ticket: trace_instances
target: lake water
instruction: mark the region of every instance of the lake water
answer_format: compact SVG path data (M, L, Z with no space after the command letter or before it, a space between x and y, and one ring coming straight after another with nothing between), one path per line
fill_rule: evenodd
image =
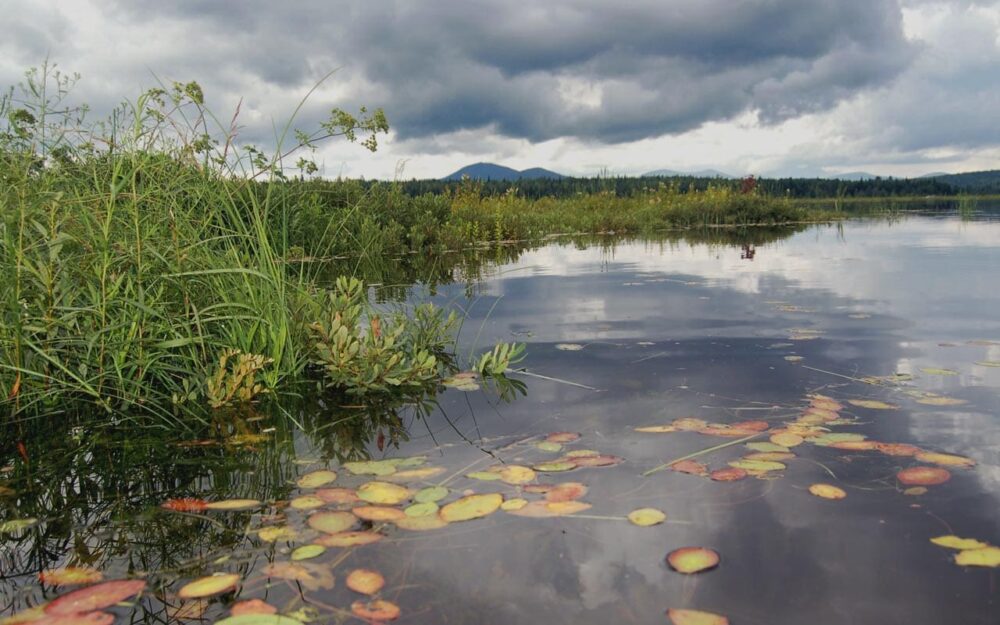
M428 407L393 411L375 428L353 424L351 408L288 403L284 414L221 416L194 439L151 428L70 429L8 435L0 488L0 521L31 517L39 522L0 534L0 618L23 611L75 588L38 583L38 572L68 564L100 569L106 579L147 577L148 589L134 605L111 608L121 622L214 622L227 616L234 601L259 598L300 622L357 622L350 607L363 596L344 583L352 569L375 569L386 579L378 597L400 607L399 623L668 623L667 609L695 609L723 615L734 625L997 624L1000 620L997 568L956 564L957 550L930 541L949 534L1000 547L1000 219L989 212L964 221L953 215L922 215L809 227L789 236L741 245L654 241L555 242L488 269L480 279L415 289L413 297L461 308L467 315L460 337L462 358L498 340L525 342L524 395L504 402L492 390L444 390ZM440 505L474 493L540 502L578 496L537 486L583 483L582 505L536 503L425 531L402 530L393 522L357 522L352 529L383 535L379 542L350 548L329 547L320 556L291 563L291 551L324 535L308 526L312 515L361 506L297 499L317 491L295 480L318 469L333 469L338 477L320 488L356 488L372 480L404 484L411 492L393 507L404 508L413 493L432 484L449 489ZM188 581L214 573L238 573L239 590L186 602L176 595ZM711 549L719 555L718 567L695 574L677 573L664 558L685 546ZM164 510L159 504L177 498L260 500L266 504L246 511ZM660 467L686 457L688 470L751 469L743 479L728 482ZM423 459L396 465L350 465L386 475L355 475L342 461L358 457ZM663 511L665 523L637 526L625 517L641 507ZM838 487L846 497L830 500L809 492L815 483ZM538 468L535 477L495 471L512 465ZM579 439L538 446L549 434L569 432ZM12 443L20 435L26 439L27 465Z

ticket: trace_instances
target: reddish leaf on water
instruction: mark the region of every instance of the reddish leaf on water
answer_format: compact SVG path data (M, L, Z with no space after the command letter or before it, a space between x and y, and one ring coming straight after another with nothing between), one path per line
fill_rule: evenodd
M733 467L713 471L710 475L711 480L726 482L742 480L748 476L748 472L744 469Z
M718 566L720 559L719 554L713 550L700 547L686 547L670 552L667 557L667 561L671 568L678 572L686 574L693 574L713 569Z
M918 466L901 470L897 474L897 479L903 484L910 486L914 485L921 486L925 486L941 484L948 481L951 477L951 473L943 468L937 467Z
M231 609L231 615L236 616L255 614L264 615L276 614L278 609L259 599L252 599L240 601L233 605Z
M313 543L327 547L351 547L369 544L380 541L385 538L384 534L374 532L352 531L347 531L319 536ZM406 519L401 519L397 522L402 522Z
M19 621L15 620L14 623L23 623L25 625L112 625L115 620L115 616L109 613L96 611L87 613L58 616L49 615L34 619L23 621ZM4 619L3 623L7 625L8 621Z
M400 609L396 604L383 600L375 600L368 602L358 600L351 604L351 611L360 618L375 621L385 621L397 619L400 615Z
M566 461L573 464L577 467L603 467L617 465L624 461L624 459L613 455L599 455L597 456L591 456L567 458Z
M677 430L686 431L697 431L708 426L708 423L704 420L691 417L685 417L675 420L672 424Z
M176 498L168 500L161 505L162 508L173 511L180 512L201 512L207 510L208 506L208 502L202 499L196 498Z
M761 420L754 420L750 421L745 421L731 424L731 428L754 432L761 432L769 429L770 425L768 422Z
M700 476L708 476L708 471L707 466L701 463L691 460L683 460L670 465L670 469L682 473Z
M565 482L557 485L547 490L545 494L545 499L550 502L564 502L578 500L586 494L588 490L584 484L577 482Z
M57 616L68 616L100 610L136 596L146 588L146 582L142 580L115 580L79 589L56 598L44 607L46 614Z
M347 587L354 591L362 594L373 595L379 592L385 583L384 577L376 571L365 569L355 569L349 573L346 579L346 583Z
M829 447L843 450L856 451L878 450L882 444L874 441L861 440L863 441L841 441L830 444Z
M545 440L552 443L568 443L580 439L580 434L571 432L555 432L548 435Z
M351 488L324 488L315 491L314 495L318 497L326 503L339 504L352 504L361 500L357 495L355 490Z
M913 456L924 451L913 445L897 443L876 443L877 450L884 454L892 456Z

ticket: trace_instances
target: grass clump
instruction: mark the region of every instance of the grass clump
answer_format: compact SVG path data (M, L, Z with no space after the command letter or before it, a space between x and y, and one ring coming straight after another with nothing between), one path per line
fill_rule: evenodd
M66 104L73 79L48 66L28 73L24 85L0 98L0 269L5 277L0 286L0 419L7 421L34 415L90 413L95 407L115 415L152 414L178 423L204 410L249 402L312 379L329 392L366 395L427 387L456 368L450 354L456 321L439 309L427 306L385 318L373 308L361 281L340 281L331 291L316 270L289 268L290 251L307 246L316 255L339 253L342 240L355 240L354 249L370 251L365 240L379 225L359 225L331 217L305 235L311 208L289 184L284 164L295 149L268 156L256 147L239 147L230 128L215 132L199 86L192 82L146 92L135 102L123 104L107 122L87 124L85 108ZM376 136L388 130L382 111L362 111L357 117L336 109L315 134L294 133L293 148L309 150L320 139L341 136L374 150ZM308 170L309 162L300 158L298 168Z

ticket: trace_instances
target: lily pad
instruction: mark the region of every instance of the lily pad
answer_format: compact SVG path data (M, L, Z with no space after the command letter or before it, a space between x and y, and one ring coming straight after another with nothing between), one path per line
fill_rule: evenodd
M746 448L759 452L789 452L788 448L784 446L770 442L752 442L746 444Z
M412 492L408 489L393 483L373 481L362 484L357 490L357 494L359 498L370 503L389 505L396 505L410 498Z
M208 597L234 590L241 578L239 574L223 574L203 577L189 583L180 588L177 594L181 599L192 599Z
M501 481L501 476L498 472L492 471L477 471L466 474L465 477L482 481Z
M969 458L956 455L940 453L923 452L916 454L915 458L919 461L944 466L961 467L966 468L975 466L976 462Z
M329 589L333 588L335 584L335 578L328 567L306 562L275 562L264 567L263 571L266 576L297 582L310 590Z
M927 486L941 484L948 481L951 477L950 472L942 468L934 467L919 466L905 469L898 472L896 477L902 484Z
M352 504L359 501L355 490L351 488L326 488L315 491L314 495L318 497L328 504Z
M644 527L656 525L661 523L666 520L666 515L660 510L652 508L643 508L634 510L627 515L628 520L635 525Z
M397 472L385 478L389 480L402 482L426 480L439 475L447 470L443 467L423 467L421 468L409 469L401 471L397 470Z
M535 443L535 447L541 451L550 452L558 452L562 450L563 446L559 443L548 441L542 441Z
M98 570L87 567L64 567L64 568L44 570L38 574L39 581L43 583L55 586L69 585L92 584L99 582L103 579L103 574Z
M708 475L708 469L706 465L692 460L683 460L672 464L671 464L669 468L674 471L691 475L704 476Z
M258 537L266 542L275 542L281 540L293 540L298 536L298 532L293 528L286 526L267 526L258 530Z
M891 410L900 408L896 405L878 400L869 400L849 399L847 403L863 408L881 410Z
M915 400L918 403L926 405L939 406L952 406L963 405L967 403L967 400L936 395L925 395Z
M755 460L739 459L741 460L732 461L728 463L731 467L745 470L749 472L767 472L784 470L787 466L780 462Z
M314 540L314 543L326 547L348 547L359 546L374 543L380 541L385 538L385 535L377 532L351 531L345 531L321 536ZM404 519L400 519L397 524L406 519L404 514Z
M427 531L439 529L448 525L447 521L441 519L439 515L430 515L417 517L403 516L405 517L394 522L398 528L410 531Z
M513 485L520 485L529 483L536 479L536 472L528 467L513 465L508 465L499 472L500 477L505 483Z
M434 515L439 511L439 506L433 502L423 502L419 503L416 503L405 508L404 512L406 516L415 517Z
M771 435L770 442L783 447L788 448L796 446L802 443L804 438L794 433L788 432L779 432Z
M222 511L241 511L256 508L262 505L261 501L253 499L230 499L217 501L207 503L205 508L209 510Z
M254 614L245 614L227 617L221 620L215 621L215 625L303 625L303 622L290 617L274 614L264 614L256 613Z
M560 343L555 345L555 349L562 351L579 351L584 349L584 345L577 344L571 343Z
M509 512L519 510L529 504L528 500L521 498L514 498L512 499L508 499L503 502L500 507L502 511L503 510Z
M932 543L944 547L959 550L971 550L989 547L989 544L974 539L962 538L952 535L946 535L929 539Z
M332 534L339 533L350 528L356 524L358 517L349 512L343 511L325 511L308 516L307 523L311 528L324 533Z
M336 480L337 478L337 473L330 470L318 470L306 474L298 478L296 484L301 488L318 488Z
M959 375L957 371L951 369L939 368L928 367L919 369L924 373L929 375L948 376L954 376Z
M293 498L289 503L290 507L297 510L306 510L318 508L323 506L327 503L321 498L314 495L306 495Z
M548 473L553 472L563 472L572 470L577 468L577 466L574 462L565 461L561 462L549 462L532 466L535 471Z
M678 572L686 574L693 574L713 569L718 566L720 559L719 554L713 550L700 547L686 547L670 552L667 557L667 562L671 568Z
M729 625L729 620L725 617L713 613L695 610L681 609L669 609L667 614L673 625Z
M554 486L548 489L545 493L545 500L551 502L561 502L578 500L587 494L588 490L587 486L579 482L565 482Z
M954 556L955 563L962 566L974 566L994 568L1000 566L1000 548L992 546L982 548L962 551Z
M448 495L449 491L446 487L440 486L430 486L419 491L414 495L413 500L419 503L436 502L444 498Z
M709 476L713 481L728 482L741 480L745 478L749 475L746 469L735 467L731 467L729 468L716 470L711 472Z
M847 494L843 489L832 485L819 483L820 484L814 484L809 487L809 492L818 497L826 499L837 500L846 498Z
M146 582L142 580L116 580L101 583L76 590L56 598L45 606L44 610L47 615L58 616L73 616L106 608L136 596L146 588Z
M321 545L311 544L299 547L292 551L290 557L292 561L298 561L311 559L322 555L327 549Z
M515 510L508 511L511 515L534 518L547 518L571 515L588 509L592 506L588 503L576 501L552 502L544 501L533 501Z
M403 511L397 508L386 506L361 506L352 509L352 513L359 518L365 520L375 522L390 522L406 516Z
M450 523L470 520L487 516L497 510L503 501L503 496L497 493L467 496L446 505L440 510L440 517Z
M401 611L397 605L385 600L377 599L369 602L355 601L351 606L351 610L358 618L376 622L394 620L400 616Z
M377 594L381 590L385 583L384 577L379 573L375 571L367 569L355 569L348 574L345 583L349 589L362 594L371 595Z
M251 599L247 600L242 600L233 605L230 611L233 616L248 615L272 615L277 613L277 608L259 599Z
M664 425L659 425L643 426L634 428L634 431L644 433L665 433L676 432L678 428L669 424Z
M553 432L546 436L545 441L563 444L564 443L569 443L577 440L582 436L578 433L570 432Z
M346 463L342 466L354 475L368 475L383 476L390 475L396 472L396 467L400 461L392 459L385 459L387 460L351 462Z

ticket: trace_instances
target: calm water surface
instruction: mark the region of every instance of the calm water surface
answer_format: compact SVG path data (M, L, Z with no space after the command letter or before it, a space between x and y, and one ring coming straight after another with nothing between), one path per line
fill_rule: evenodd
M37 572L65 564L95 566L109 579L147 575L151 586L135 607L114 607L119 622L212 622L225 617L236 599L259 598L304 622L358 622L348 607L361 596L345 587L346 573L360 567L380 571L387 581L379 596L400 606L399 623L665 623L667 608L692 608L726 615L734 625L922 623L993 624L1000 622L997 569L956 565L951 551L929 540L948 533L1000 546L1000 366L1000 319L1000 219L916 216L894 221L858 221L810 228L780 241L745 247L674 242L554 243L498 267L482 283L449 285L413 294L468 313L461 335L463 356L498 340L526 342L527 395L506 403L490 392L446 390L426 415L405 409L382 429L389 437L381 452L372 432L331 425L333 408L288 409L288 415L221 420L210 427L226 445L177 439L164 444L164 432L94 433L76 430L46 436L59 453L39 454L27 470L12 448L1 478L0 519L38 517L38 525L0 536L0 616L9 616L67 591L37 583ZM555 518L525 518L504 512L417 533L375 523L384 540L354 549L332 548L305 563L308 577L294 581L266 575L270 564L290 562L290 551L318 535L304 524L313 511L285 507L284 502L313 490L295 486L297 476L328 467L340 474L330 486L356 487L374 477L352 475L340 463L360 446L374 458L428 457L424 466L445 468L442 474L407 484L414 489L443 482L451 491L442 504L469 492L541 498L510 484L466 478L466 474L502 464L537 466L573 450L592 450L624 459L617 465L538 474L537 483L582 482L590 509ZM905 456L803 443L780 470L730 483L668 470L642 475L656 466L736 440L688 431L645 433L634 429L690 417L725 424L762 419L774 430L798 419L816 393L844 404L832 431L972 458L974 468L948 467L952 478L915 496L895 476L903 468L935 465ZM246 512L168 513L158 505L174 497L257 498L268 505ZM217 572L236 572L243 580L240 590L200 602L182 602L175 592L190 579ZM711 548L722 556L718 568L695 575L677 574L664 561L669 551L691 546ZM713 471L753 451L737 443L694 457ZM623 517L643 506L663 510L668 521L652 527L635 527ZM544 451L535 445L552 431L582 435L560 451ZM295 527L299 536L266 542L256 532L265 525ZM847 498L832 501L809 494L812 483L836 484ZM879 410L848 404L850 400L881 400L897 407ZM861 378L904 374L897 382L870 384ZM932 406L939 396L956 402Z

